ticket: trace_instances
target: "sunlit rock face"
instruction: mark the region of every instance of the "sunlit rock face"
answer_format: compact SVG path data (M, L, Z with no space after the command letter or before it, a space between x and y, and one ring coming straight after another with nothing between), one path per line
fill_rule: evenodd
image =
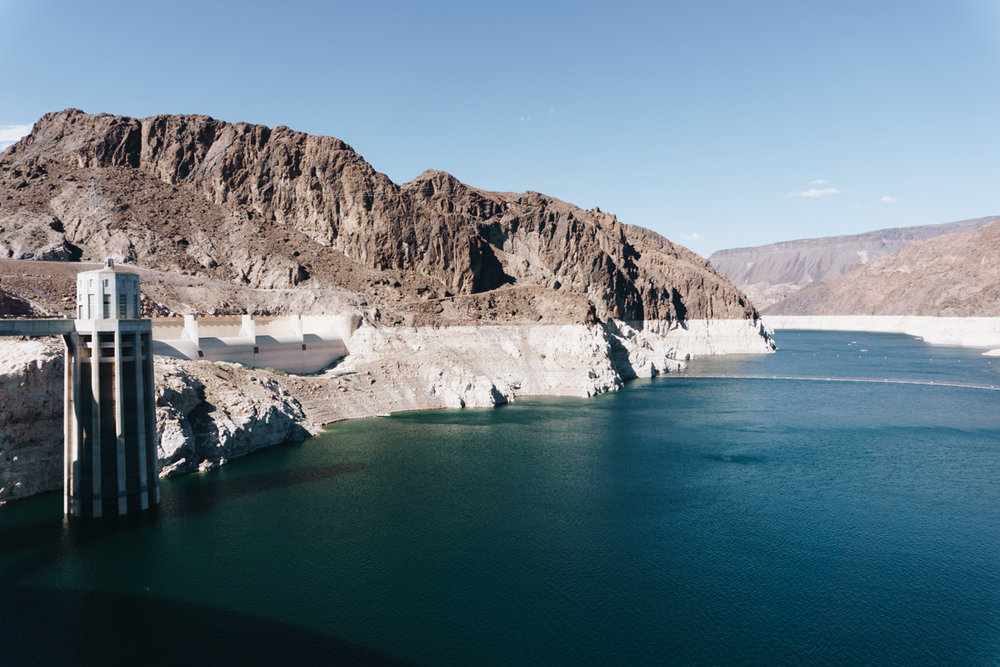
M152 269L216 279L253 288L337 288L355 292L384 310L410 298L421 300L486 292L509 286L531 286L586 295L597 318L629 321L734 318L754 318L754 309L744 295L700 257L648 230L623 224L614 216L595 209L588 211L537 192L500 193L471 188L445 172L429 171L402 185L394 184L341 140L243 123L230 124L204 116L159 116L141 119L68 110L43 116L30 134L0 157L0 246L9 258L119 259Z

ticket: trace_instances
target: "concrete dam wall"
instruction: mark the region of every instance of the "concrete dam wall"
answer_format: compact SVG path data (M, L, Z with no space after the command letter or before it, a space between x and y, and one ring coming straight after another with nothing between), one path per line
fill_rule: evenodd
M279 318L254 318L248 314L238 318L208 318L198 319L193 316L153 320L153 353L182 359L238 362L247 366L304 374L317 372L346 355L348 351L346 342L359 324L358 316L291 316Z

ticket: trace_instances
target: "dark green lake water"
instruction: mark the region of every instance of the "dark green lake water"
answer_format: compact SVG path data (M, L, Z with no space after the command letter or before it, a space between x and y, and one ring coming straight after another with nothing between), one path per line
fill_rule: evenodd
M1000 390L1000 362L970 350L932 346L898 335L781 331L776 355L697 360L690 375L760 375L766 378L668 377L632 383L623 391L590 399L526 399L498 409L413 413L335 425L319 439L250 456L212 473L165 481L160 512L129 526L64 523L58 493L0 507L0 665L213 662L313 664L402 662L428 665L623 664L1000 664ZM786 380L769 376L838 377L932 381L935 385ZM983 387L944 387L957 381Z

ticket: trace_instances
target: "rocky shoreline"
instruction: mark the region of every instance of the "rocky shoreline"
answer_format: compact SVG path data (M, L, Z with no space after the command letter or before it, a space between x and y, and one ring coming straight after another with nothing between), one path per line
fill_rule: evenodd
M366 321L349 339L350 355L335 367L315 376L296 376L224 362L188 361L157 356L155 365L158 444L162 477L209 470L262 448L303 440L332 422L416 410L500 405L527 395L590 396L619 389L627 380L678 370L689 357L708 354L767 353L775 348L760 320L728 320L695 320L679 325L646 321L641 328L617 321L576 324L507 324L472 326L378 326ZM62 398L63 364L61 343L52 341L0 339L0 391L7 398L0 412L0 503L62 487Z
M159 458L162 477L208 470L261 448L304 439L311 433L303 424L307 419L298 402L282 387L273 373L232 364L184 361L158 356L155 361L156 408ZM63 487L63 352L61 343L50 340L1 339L0 344L0 395L5 396L0 412L0 503Z

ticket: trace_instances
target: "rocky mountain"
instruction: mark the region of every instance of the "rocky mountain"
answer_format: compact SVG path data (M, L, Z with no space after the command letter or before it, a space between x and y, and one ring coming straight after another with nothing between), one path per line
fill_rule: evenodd
M968 317L1000 317L1000 220L995 220L979 228L911 243L899 251L864 264L842 276L813 283L765 310L768 315L906 315Z
M110 256L141 277L144 314L359 314L360 325L346 342L350 354L334 368L316 376L298 376L230 364L156 358L160 475L211 468L261 447L299 438L332 421L411 410L501 404L521 395L591 395L619 388L625 380L676 370L692 355L771 352L774 344L746 296L702 258L652 232L619 222L614 215L578 207L538 193L496 193L469 187L443 171L427 171L408 183L396 185L340 140L198 116L161 116L137 119L69 110L44 116L27 137L0 154L0 315L69 315L75 310L75 274ZM0 340L0 502L61 486L61 360L58 342Z
M376 170L343 141L278 128L223 122L204 116L161 116L139 119L104 114L92 115L72 109L44 116L26 137L0 155L0 258L96 261L108 256L166 276L182 276L227 289L217 292L208 286L197 304L176 299L176 291L161 290L146 308L154 312L242 312L253 297L231 297L234 290L293 291L313 297L269 301L251 310L323 312L343 306L378 308L378 316L402 323L415 309L426 315L425 304L505 289L510 322L522 318L521 301L538 299L536 288L558 303L564 294L587 295L593 317L637 323L705 318L755 319L756 312L744 295L702 258L649 231L624 225L611 214L580 208L536 192L502 193L474 189L442 171L428 171L400 186ZM0 287L38 307L57 305L65 295L46 293L11 276ZM473 305L490 301L470 300L455 312L466 312ZM579 322L577 307L563 309Z
M712 265L745 291L759 308L768 307L813 282L842 275L859 265L896 252L913 241L930 239L938 236L976 229L1000 217L985 217L942 224L884 229L861 234L796 240L755 247L723 250L714 253L708 258Z

